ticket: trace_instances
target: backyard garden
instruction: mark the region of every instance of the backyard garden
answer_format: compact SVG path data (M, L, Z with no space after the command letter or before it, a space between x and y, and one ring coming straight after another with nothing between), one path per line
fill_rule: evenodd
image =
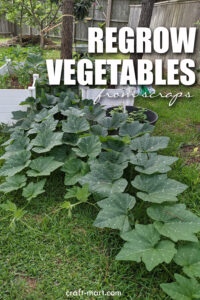
M0 90L25 89L33 85L33 74L40 74L36 83L36 95L22 100L20 107L27 109L12 112L13 124L0 124L0 298L5 300L18 299L118 299L146 300L169 299L181 300L200 299L200 191L200 121L199 106L200 86L196 84L190 87L182 86L153 86L157 97L149 97L148 91L135 97L134 105L139 110L128 112L123 104L114 108L106 109L92 100L84 98L78 86L49 85L46 66L46 59L59 59L68 50L63 40L71 37L62 36L61 49L46 49L40 44L36 45L0 47L0 67L6 64L8 72L0 76ZM77 60L86 57L93 62L95 58L102 59L128 59L130 55L116 54L78 54L71 39L70 44L71 56ZM152 122L148 118L148 112L154 112L158 119ZM11 38L1 38L0 43L5 43ZM63 21L69 22L69 18L63 17ZM85 17L87 10L80 18Z

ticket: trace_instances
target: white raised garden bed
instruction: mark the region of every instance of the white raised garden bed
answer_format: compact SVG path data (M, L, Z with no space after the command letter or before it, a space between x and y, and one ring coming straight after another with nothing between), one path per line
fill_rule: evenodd
M138 92L138 87L136 86L134 87L117 85L114 89L98 89L92 88L94 89L84 86L80 86L80 89L82 94L82 98L85 99L90 99L94 101L95 103L99 103L107 109L107 108L117 106L134 106L135 96ZM120 80L121 76L121 72L118 72L118 83Z
M137 88L130 88L130 87L111 89L93 89L86 87L81 86L80 88L82 95L82 99L90 99L94 101L94 103L99 103L106 108L117 106L134 106L134 96L137 92Z
M25 111L27 110L27 106L21 106L20 103L24 101L27 97L34 97L36 96L36 92L35 83L39 76L38 74L34 74L33 77L33 85L27 89L0 89L0 124L4 123L5 124L11 124L15 121L12 120L12 112L18 110ZM4 75L8 72L8 68L7 64L0 68L0 76Z

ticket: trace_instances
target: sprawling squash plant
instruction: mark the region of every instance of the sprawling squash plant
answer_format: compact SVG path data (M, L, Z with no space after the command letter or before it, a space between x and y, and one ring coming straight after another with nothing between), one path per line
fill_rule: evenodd
M200 245L196 234L200 231L200 218L187 210L185 205L178 202L178 197L187 187L183 184L167 177L167 173L177 158L164 156L156 152L168 146L169 138L150 136L154 129L152 125L146 123L142 124L138 122L127 123L127 113L115 113L111 116L107 116L105 110L98 104L94 106L92 100L80 100L71 89L66 92L56 92L52 94L48 94L43 91L37 99L29 98L23 104L29 104L28 112L14 112L13 117L17 124L9 129L10 137L4 145L6 150L5 154L0 158L6 161L0 170L0 176L5 176L5 182L0 185L0 192L7 193L20 189L28 202L39 195L45 192L45 186L48 176L58 169L62 172L66 189L65 201L61 204L71 214L75 206L82 202L96 201L100 209L93 226L100 228L109 228L118 230L120 236L124 241L124 245L117 255L116 260L142 262L150 272L160 264L168 264L172 261L182 268L182 275L175 274L176 282L163 284L160 286L171 298L179 300L200 299L200 286L196 278L200 278ZM24 211L16 208L16 205L9 202L0 206L22 216ZM76 204L70 199L76 199Z

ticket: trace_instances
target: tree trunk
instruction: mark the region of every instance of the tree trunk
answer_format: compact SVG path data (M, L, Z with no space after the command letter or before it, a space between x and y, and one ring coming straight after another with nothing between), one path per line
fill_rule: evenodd
M15 23L14 22L12 34L14 37L17 36L17 24Z
M138 27L150 27L151 19L155 2L155 0L142 0L142 6L140 18L139 22ZM143 57L143 53L132 53L130 56L131 59L133 59L136 73L137 75L137 61Z
M24 9L22 5L20 16L20 44L22 47L22 42L23 28L23 16L24 12L23 9Z
M33 32L32 27L29 27L29 33L31 37L33 36Z
M20 24L20 44L22 47L23 40L22 42L23 37L22 39L23 31L23 26L24 25Z
M73 36L73 22L74 4L74 0L65 0L63 1L63 5L62 14L65 15L67 14L71 16L65 16L63 17L62 26L62 31L61 50L61 58L64 59L71 59L72 57Z
M41 28L40 35L40 48L43 49L44 49L45 41L45 36L43 31L41 30L44 28Z

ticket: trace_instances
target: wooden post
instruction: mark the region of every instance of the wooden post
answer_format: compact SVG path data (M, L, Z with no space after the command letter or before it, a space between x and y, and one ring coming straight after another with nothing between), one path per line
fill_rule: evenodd
M18 27L16 23L14 23L13 26L12 34L14 37L18 35ZM9 30L10 32L12 31L10 30Z
M112 0L108 0L107 7L106 22L106 27L109 27L110 25L111 18L112 6Z
M74 19L73 24L73 44L77 45L76 44L76 23Z
M74 7L74 0L65 0L63 1L62 14L63 15L62 22L62 30L61 49L61 59L72 59L72 55L73 37L73 25L74 17L73 19Z
M154 4L155 4L155 0L142 0L142 5L140 17L138 27L145 27L149 28L150 26L152 16L153 12ZM137 63L139 59L142 59L143 55L142 53L132 53L130 56L130 60L131 58L134 62L134 63L136 74L138 73Z

